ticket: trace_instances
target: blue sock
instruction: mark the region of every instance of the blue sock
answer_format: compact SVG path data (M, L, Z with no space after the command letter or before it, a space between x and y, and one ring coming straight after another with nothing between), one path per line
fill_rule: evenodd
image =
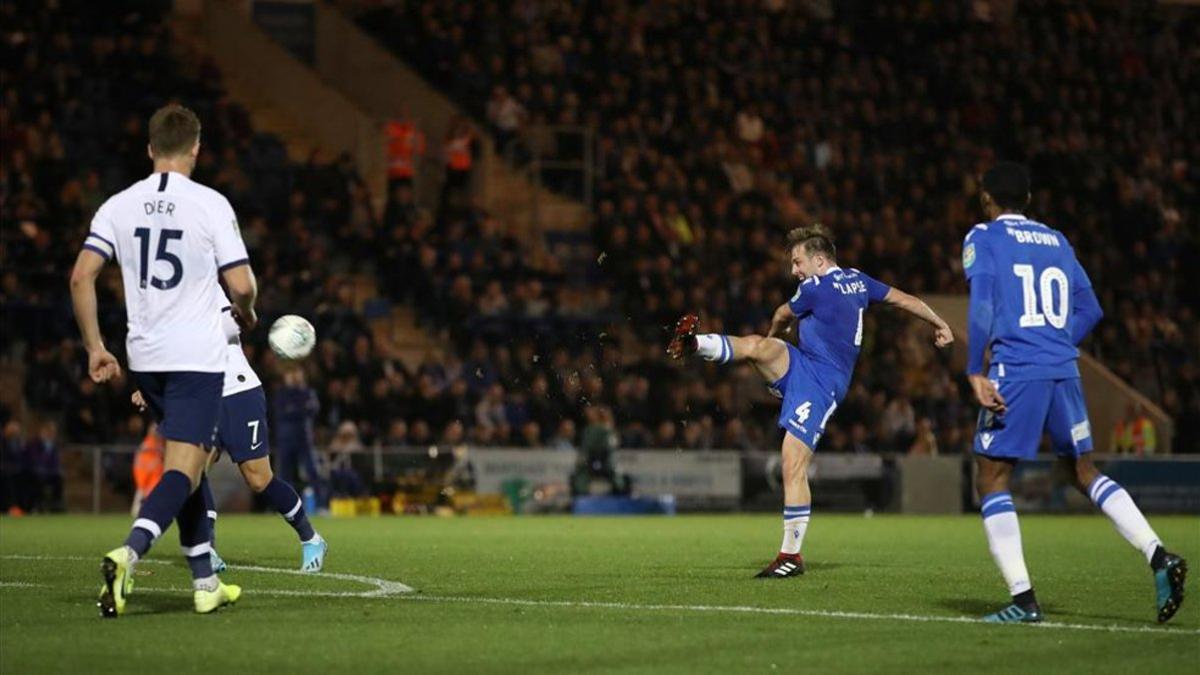
M145 555L159 536L168 528L188 498L191 488L190 480L184 473L175 470L165 472L158 484L145 499L125 543L134 551L139 558Z
M294 529L302 542L311 540L315 535L315 531L308 519L301 499L292 486L275 476L262 492L262 493L274 507Z
M184 503L178 514L179 536L182 551L186 558L194 579L198 580L207 579L213 576L210 553L212 549L210 541L211 537L203 488L198 488Z
M215 504L215 500L206 474L203 474L200 485L198 489L201 493L203 498L210 531L210 542L215 548L215 523L218 515Z

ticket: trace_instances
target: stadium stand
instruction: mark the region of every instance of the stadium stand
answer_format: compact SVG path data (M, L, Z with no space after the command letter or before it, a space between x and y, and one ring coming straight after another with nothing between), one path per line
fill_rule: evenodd
M819 218L837 232L842 260L914 292L962 292L958 243L975 216L973 175L996 156L1025 158L1036 172L1033 213L1072 233L1109 317L1086 347L1178 419L1175 451L1197 448L1200 395L1195 350L1200 341L1196 289L1184 283L1186 261L1196 257L1193 212L1198 168L1184 159L1196 148L1197 86L1184 91L1188 26L1160 21L1151 12L1023 3L1013 28L982 25L955 6L901 4L820 22L792 9L764 16L733 2L709 2L693 17L658 3L633 3L614 15L598 11L598 4L455 2L365 3L359 21L501 138L520 137L532 125L562 121L596 126L598 184L592 233L600 255L589 275L568 274L552 261L533 269L514 230L468 199L438 210L418 208L410 190L392 190L380 215L350 160L290 159L281 140L257 132L246 111L226 96L214 64L172 48L166 16L156 3L122 15L100 10L67 12L41 3L5 3L0 184L0 287L5 369L21 381L21 398L3 403L2 419L58 417L66 442L139 442L143 431L122 390L87 383L64 280L92 214L104 196L146 173L144 120L155 106L175 98L196 109L206 126L197 178L230 194L262 280L264 320L285 312L313 317L322 342L306 367L323 403L317 425L322 439L352 421L365 444L421 445L463 438L476 445L579 444L591 404L611 407L623 447L773 448L773 399L737 372L686 377L661 359L664 328L686 309L700 308L711 330L763 332L772 308L791 290L777 247L787 226ZM862 361L853 387L821 447L834 452L925 452L958 453L969 445L975 410L949 357L932 351L923 328L884 312L867 323ZM412 303L422 324L451 347L410 369L375 336L356 290L365 282L391 303ZM104 323L110 346L120 348L123 329L115 270L108 270ZM993 59L1013 39L1055 45L1034 61ZM279 367L259 334L249 341L253 364L274 386ZM966 65L993 74L984 84L955 74ZM919 61L904 46L918 40L936 45ZM1118 108L1137 128L1113 122Z

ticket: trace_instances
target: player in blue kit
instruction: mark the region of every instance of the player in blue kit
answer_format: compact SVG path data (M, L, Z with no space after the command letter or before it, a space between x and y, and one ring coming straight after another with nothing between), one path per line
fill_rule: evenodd
M1167 551L1127 491L1097 470L1090 457L1093 445L1077 362L1077 345L1103 316L1088 277L1063 234L1020 214L1031 198L1028 171L1020 164L1001 162L984 174L981 201L989 222L975 226L963 241L963 265L970 287L967 376L982 410L974 443L978 469L977 490L990 550L1014 597L1010 605L984 618L993 622L1037 622L1043 620L1025 564L1018 521L1008 483L1017 460L1035 458L1043 432L1047 432L1061 464L1077 488L1110 517L1119 533L1146 556L1154 574L1159 622L1169 621L1181 604L1187 568L1185 560ZM984 350L991 345L991 364L984 375Z
M823 431L847 391L862 342L864 312L869 305L883 301L909 312L935 326L935 343L939 348L953 343L950 327L920 299L884 284L855 269L843 269L837 265L835 245L829 232L821 225L791 230L787 238L793 274L801 281L793 297L775 310L769 336L695 335L699 317L692 313L680 318L666 352L675 360L695 353L704 360L721 362L750 361L767 382L773 392L783 400L778 426L785 431L782 447L785 509L782 548L774 561L758 574L758 578L785 578L804 574L805 566L800 551L811 513L811 494L806 470ZM783 340L799 318L799 343L795 346Z

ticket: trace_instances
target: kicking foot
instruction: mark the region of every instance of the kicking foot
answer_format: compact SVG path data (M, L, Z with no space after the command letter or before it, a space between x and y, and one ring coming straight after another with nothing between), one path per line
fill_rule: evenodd
M805 574L805 565L801 554L791 554L779 553L774 561L757 574L755 578L763 578L780 579Z
M1184 587L1188 569L1186 560L1176 554L1166 553L1164 564L1154 571L1156 589L1158 614L1157 619L1159 623L1165 623L1173 617L1181 605L1184 597Z
M668 345L667 350L668 356L673 359L679 359L696 353L697 347L696 331L698 323L698 316L692 312L681 317L676 323L672 339Z

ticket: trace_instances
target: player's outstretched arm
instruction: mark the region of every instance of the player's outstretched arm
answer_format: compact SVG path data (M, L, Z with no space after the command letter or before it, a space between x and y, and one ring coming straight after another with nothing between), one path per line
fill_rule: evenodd
M788 304L783 302L775 311L773 315L770 329L767 337L785 339L787 335L791 330L797 317Z
M74 312L89 359L89 376L97 383L105 382L121 374L121 369L115 357L105 348L99 327L97 307L96 280L107 259L90 249L86 248L80 252L70 278L70 288Z
M888 292L883 301L890 305L898 307L923 320L935 327L935 345L940 348L950 345L954 340L953 334L947 323L923 301L915 296L911 295L893 287Z

